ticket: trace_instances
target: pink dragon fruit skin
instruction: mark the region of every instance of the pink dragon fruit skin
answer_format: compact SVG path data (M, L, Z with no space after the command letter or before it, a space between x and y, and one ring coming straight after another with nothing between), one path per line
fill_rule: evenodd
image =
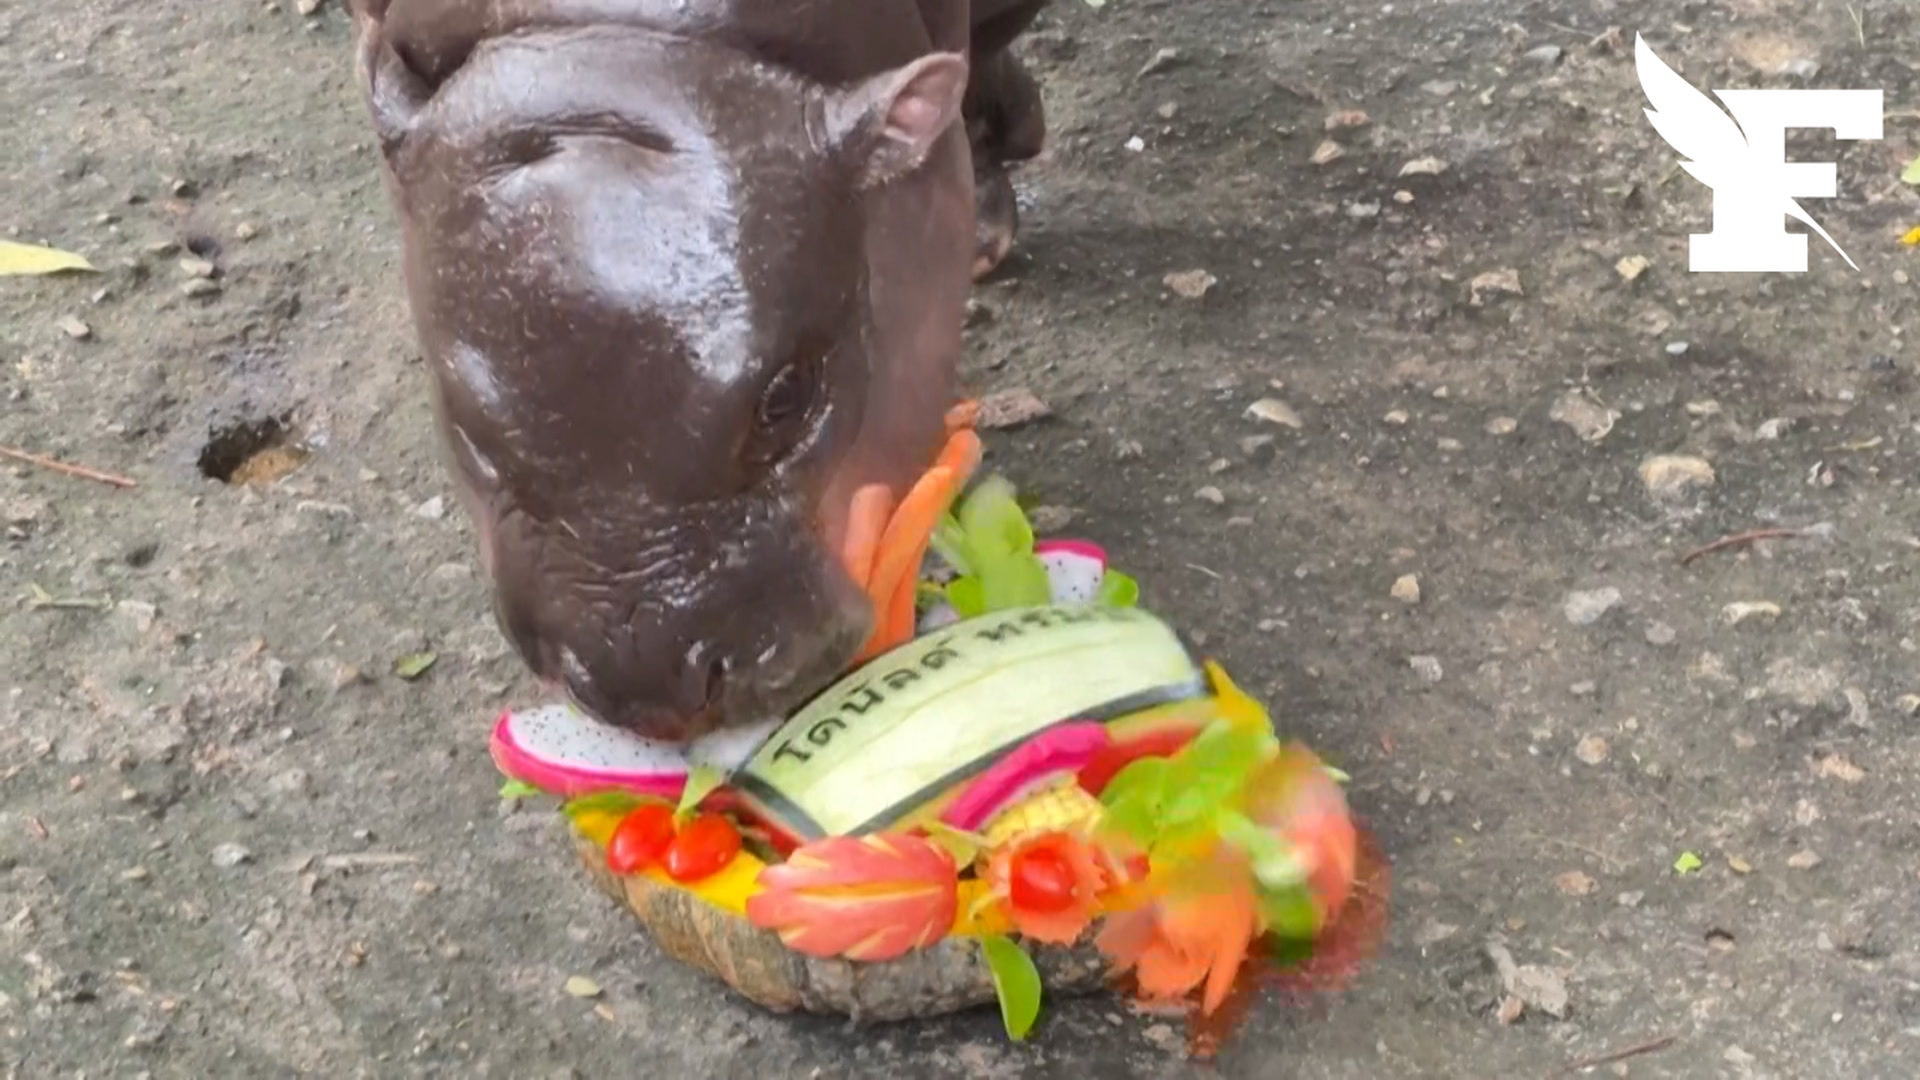
M1062 775L1077 774L1111 739L1104 725L1094 722L1075 722L1054 727L1014 749L993 766L969 783L940 816L943 822L956 829L972 832L983 827L998 811L1018 801L1043 782Z
M676 801L682 792L689 772L685 757L669 748L654 748L636 736L591 722L558 705L521 712L506 711L500 715L488 743L495 766L504 774L565 800L611 789Z

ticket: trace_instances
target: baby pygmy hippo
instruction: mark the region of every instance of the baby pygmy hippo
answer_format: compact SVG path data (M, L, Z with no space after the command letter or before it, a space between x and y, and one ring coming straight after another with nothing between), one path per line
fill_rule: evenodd
M874 613L839 561L853 491L878 482L903 493L941 448L969 282L1005 258L1014 227L1007 165L1037 153L1044 130L1034 86L1007 50L1046 0L354 0L356 62L400 230L409 307L432 373L439 432L479 540L500 623L528 665L600 720L673 742L787 712L847 667L868 635Z

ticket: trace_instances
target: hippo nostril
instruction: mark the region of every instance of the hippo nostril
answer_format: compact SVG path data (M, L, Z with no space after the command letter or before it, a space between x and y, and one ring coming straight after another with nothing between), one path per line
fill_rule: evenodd
M704 704L710 706L720 698L723 682L730 669L730 665L725 657L715 657L707 663L704 693Z

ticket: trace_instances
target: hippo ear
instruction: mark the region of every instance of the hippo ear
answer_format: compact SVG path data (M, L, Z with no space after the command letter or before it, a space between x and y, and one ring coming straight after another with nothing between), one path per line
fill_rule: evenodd
M383 155L389 159L397 152L419 111L431 96L431 90L392 47L384 33L384 15L388 5L387 0L352 0L351 7L355 40L355 72L368 106Z
M835 146L858 168L863 186L877 186L892 182L920 167L936 142L959 118L968 77L968 63L959 53L933 53L831 95L826 102L827 123Z

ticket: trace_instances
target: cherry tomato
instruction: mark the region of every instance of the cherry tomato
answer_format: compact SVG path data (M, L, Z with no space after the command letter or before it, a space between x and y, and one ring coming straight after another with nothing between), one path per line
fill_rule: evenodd
M1054 850L1042 847L1020 853L1013 858L1009 871L1011 903L1015 909L1050 914L1066 910L1074 901L1074 873L1065 856Z
M627 814L616 828L608 844L607 861L609 868L618 874L626 875L638 873L659 860L674 839L673 808L665 803L644 803Z
M741 836L731 822L723 816L709 813L697 816L683 827L666 851L664 861L667 872L674 880L682 882L698 881L717 873L731 862L741 849Z

